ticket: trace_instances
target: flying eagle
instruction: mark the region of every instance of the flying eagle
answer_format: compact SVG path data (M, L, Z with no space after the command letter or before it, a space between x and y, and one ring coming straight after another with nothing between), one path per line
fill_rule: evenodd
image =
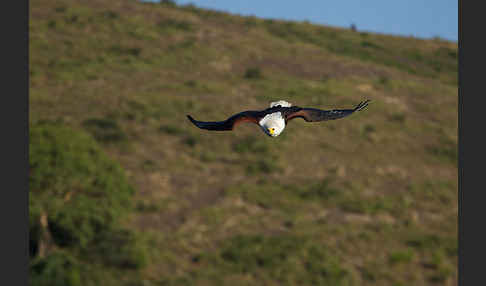
M272 102L269 108L259 111L244 111L236 114L223 121L210 122L198 121L187 115L188 119L199 128L214 131L231 131L238 124L244 122L251 122L259 125L266 134L272 137L280 135L289 121L295 118L302 118L308 122L314 122L339 119L351 115L354 111L359 111L367 107L370 100L366 100L360 103L352 109L323 110L314 108L304 108L292 105L285 101L281 100L276 102Z

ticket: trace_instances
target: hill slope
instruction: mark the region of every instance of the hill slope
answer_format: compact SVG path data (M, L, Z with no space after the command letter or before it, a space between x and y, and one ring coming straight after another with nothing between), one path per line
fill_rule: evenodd
M457 44L438 39L428 40L372 34L302 23L243 17L186 6L147 3L125 0L107 4L103 1L36 0L30 3L29 43L30 53L30 127L45 122L54 122L92 135L111 158L119 162L136 192L134 202L136 209L122 225L135 231L149 251L146 266L138 270L106 270L113 279L120 276L129 285L408 285L456 285L457 274ZM351 107L365 99L373 100L367 109L344 119L321 123L307 123L301 120L293 120L278 138L268 138L254 125L241 125L233 132L211 133L195 128L185 117L188 113L200 120L220 120L241 110L261 109L280 98L297 105L327 109Z

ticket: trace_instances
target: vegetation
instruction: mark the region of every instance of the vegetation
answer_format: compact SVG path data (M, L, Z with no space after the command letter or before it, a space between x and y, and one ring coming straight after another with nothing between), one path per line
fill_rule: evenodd
M256 79L261 78L263 77L260 68L256 67L252 67L254 68L248 68L245 73L245 78L250 79Z
M298 22L243 17L164 1L157 3L122 0L110 6L99 0L37 0L29 5L30 93L30 271L31 285L429 285L456 285L457 273L457 44L438 39L427 40L376 34ZM292 121L278 138L269 138L252 124L242 124L232 132L209 132L195 128L186 118L187 113L199 120L221 120L237 112L264 108L281 98L295 105L327 109L351 107L365 99L373 100L367 109L344 119L312 124L299 119Z
M54 124L30 125L30 145L29 152L30 170L29 183L30 189L29 202L30 224L30 255L32 259L31 270L32 285L86 285L85 277L87 272L83 265L97 262L107 266L134 269L144 265L144 251L136 245L135 233L123 228L119 221L125 217L131 208L131 201L134 191L128 182L120 166L108 158L90 136L70 128Z

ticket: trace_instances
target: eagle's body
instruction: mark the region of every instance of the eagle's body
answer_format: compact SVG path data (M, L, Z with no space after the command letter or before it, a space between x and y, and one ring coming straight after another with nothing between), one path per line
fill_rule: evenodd
M264 116L258 123L259 125L265 133L270 132L269 135L273 136L277 136L282 132L286 125L286 123L281 111L276 111L278 112L269 113Z
M191 122L199 128L215 131L228 131L233 130L234 126L242 122L250 122L258 124L265 133L271 137L275 137L281 134L289 120L296 118L302 118L308 122L313 122L338 119L349 115L364 108L368 105L369 100L360 103L353 109L331 110L323 110L312 108L302 108L297 106L293 106L285 101L281 100L276 102L272 102L269 108L259 111L244 111L230 117L224 121L212 122L206 122L194 120L190 115L187 116Z

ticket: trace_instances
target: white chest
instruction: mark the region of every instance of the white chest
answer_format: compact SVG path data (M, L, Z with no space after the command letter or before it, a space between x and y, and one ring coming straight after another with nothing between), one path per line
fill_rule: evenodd
M281 112L273 112L275 113L268 114L262 118L259 122L259 125L263 127L270 126L279 127L283 129L285 126L285 121L283 117L282 116Z

